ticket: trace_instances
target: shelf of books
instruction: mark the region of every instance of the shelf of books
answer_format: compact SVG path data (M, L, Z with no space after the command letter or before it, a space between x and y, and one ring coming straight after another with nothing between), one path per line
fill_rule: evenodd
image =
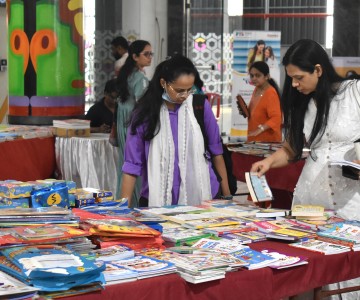
M298 294L312 288L317 288L332 282L341 281L360 276L360 269L351 267L360 263L360 222L342 220L332 211L319 206L295 206L293 210L259 208L251 201L246 205L227 200L208 200L197 206L175 206L128 209L126 199L114 199L112 191L89 188L77 188L74 182L49 179L26 182L8 180L0 182L0 276L5 284L0 287L0 296L19 299L32 297L37 294L49 298L63 297L74 300L115 299L120 294L127 299L149 298L204 299L214 298L233 299L277 299Z

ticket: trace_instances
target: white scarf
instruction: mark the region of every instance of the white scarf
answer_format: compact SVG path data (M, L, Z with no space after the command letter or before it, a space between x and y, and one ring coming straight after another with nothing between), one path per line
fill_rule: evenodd
M204 142L200 127L194 115L192 103L192 95L190 95L179 108L178 117L178 146L180 175L181 179L178 205L198 205L204 200L212 199L208 161L204 157ZM172 193L175 151L168 109L164 102L160 112L160 131L150 142L149 154L147 166L148 172L149 198L149 206L153 206L158 207L166 205L171 205L172 199Z

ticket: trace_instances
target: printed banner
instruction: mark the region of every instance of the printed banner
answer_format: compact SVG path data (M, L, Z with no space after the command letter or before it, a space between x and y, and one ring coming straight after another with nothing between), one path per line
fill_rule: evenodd
M232 118L230 135L239 137L241 140L245 140L247 135L247 119L240 115L237 108L236 97L239 93L242 96L247 104L250 102L251 97L254 87L251 83L248 73L248 67L252 62L261 60L266 62L269 66L271 79L272 77L279 86L280 82L280 66L281 32L273 31L235 31L233 35L234 37L233 49L234 55L233 54L232 93L231 97L232 101ZM263 50L256 53L257 46Z

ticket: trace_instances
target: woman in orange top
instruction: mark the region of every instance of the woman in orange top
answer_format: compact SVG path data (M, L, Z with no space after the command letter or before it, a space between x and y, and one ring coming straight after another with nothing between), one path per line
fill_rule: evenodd
M282 138L281 128L282 118L280 103L280 96L278 87L274 80L270 78L268 65L265 62L257 61L250 66L249 72L251 81L256 86L250 101L249 106L250 115L248 121L248 141L271 142L281 142Z

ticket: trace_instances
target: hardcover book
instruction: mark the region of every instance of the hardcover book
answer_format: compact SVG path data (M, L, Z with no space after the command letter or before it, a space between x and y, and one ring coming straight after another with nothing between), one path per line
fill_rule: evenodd
M237 104L240 115L245 116L243 117L248 118L250 115L250 113L247 105L245 101L241 95L239 94L236 96Z

